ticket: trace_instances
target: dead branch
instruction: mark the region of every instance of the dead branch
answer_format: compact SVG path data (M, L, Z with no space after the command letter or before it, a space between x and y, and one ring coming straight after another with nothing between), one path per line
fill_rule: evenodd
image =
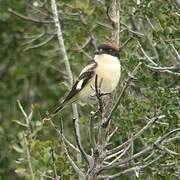
M52 39L56 36L55 35L51 35L51 36L47 38L47 39L40 43L35 45L32 45L28 47L27 47L22 51L27 51L33 49L41 47L45 45L51 41L52 40L54 40Z
M26 21L29 21L35 23L39 23L43 25L44 24L51 24L55 21L40 20L30 17L24 15L11 9L10 7L8 10L8 12L9 12L14 15Z
M31 134L32 130L31 122L33 115L33 108L31 108L31 110L29 114L26 113L19 99L17 99L17 103L19 108L23 115L25 119L25 124L27 128L28 134L28 135Z
M129 174L135 174L138 179L139 175L139 174L141 170L147 167L156 162L160 159L164 157L165 155L165 153L164 153L160 155L159 156L148 163L145 164L141 166L135 166L127 169L121 172L117 173L116 174L103 177L102 177L98 179L111 180L116 179L122 175Z
M119 105L123 97L125 92L129 86L131 81L134 79L134 76L137 71L141 65L141 62L140 62L129 75L128 79L126 80L125 85L124 85L122 90L115 105L112 109L110 113L108 118L107 119L107 120L104 125L106 127L107 127L111 119L114 112L115 112Z
M125 142L124 143L109 151L110 154L115 153L115 152L120 150L125 147L125 146L129 144L140 136L145 130L149 129L149 127L151 127L156 121L161 119L165 117L166 116L162 115L160 116L154 117L151 119L149 121L146 125L133 136Z
M35 176L32 163L31 156L29 148L28 141L25 134L23 136L24 138L25 146L27 157L28 164L31 176L31 179L34 180L35 180Z
M96 142L94 128L94 122L96 114L95 112L91 112L90 114L89 123L89 129L88 127L89 131L89 134L90 144L93 150L95 150L96 146Z
M63 146L67 157L70 163L77 174L83 179L85 176L83 172L81 170L76 164L71 157L69 152L68 151L67 147L65 143L64 138L61 138L64 133L63 126L63 124L61 120L60 122L60 136L59 136L63 143Z
M65 64L65 66L69 81L72 87L73 83L73 77L70 65L67 54L62 33L61 26L59 19L59 16L57 7L56 0L51 0L51 6L53 14L53 17L56 29L57 29L57 35L59 46L61 50L63 56L63 60ZM77 131L79 138L82 136L80 136L79 123L79 118L77 106L76 104L72 104L73 114L74 118L76 119L76 123L75 123ZM77 157L80 162L81 158L79 154L78 153Z
M102 167L103 168L99 171L115 168L119 168L117 167L124 164L126 164L131 161L138 158L138 157L142 157L141 156L150 152L155 149L158 149L159 145L162 145L165 140L170 136L173 134L178 132L179 130L180 132L180 128L176 128L178 129L172 129L174 130L170 131L163 136L159 138L152 144L142 150L135 154L130 157L124 159L114 163L114 164L107 166L109 165Z
M89 156L85 151L82 146L81 141L76 128L76 124L75 123L76 119L73 119L73 127L75 135L75 139L76 139L77 146L82 155L82 156L86 162L88 165L89 163Z

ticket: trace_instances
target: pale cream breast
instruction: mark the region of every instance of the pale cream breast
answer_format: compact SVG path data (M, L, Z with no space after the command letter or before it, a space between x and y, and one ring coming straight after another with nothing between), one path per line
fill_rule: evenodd
M98 86L100 86L101 92L105 93L109 93L113 92L119 82L120 77L121 73L120 75L121 68L120 63L118 58L110 55L104 54L102 55L95 56L95 60L97 63L97 67L95 71L96 75L97 73L98 81ZM90 81L79 94L79 98L84 101L92 103L95 99L95 96L93 99L94 92L93 88L95 85L95 77L90 80Z
M97 68L96 69L96 74L98 75L98 79L103 81L102 82L101 88L100 86L102 92L112 92L114 90L118 83L120 78L120 73L121 69L120 63L118 58L110 55L103 54L103 55L98 56L98 59L97 57L96 61L98 64Z

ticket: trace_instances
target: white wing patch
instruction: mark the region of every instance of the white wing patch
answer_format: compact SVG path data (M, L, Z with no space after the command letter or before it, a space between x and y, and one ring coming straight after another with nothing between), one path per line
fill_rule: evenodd
M80 76L84 73L88 71L90 69L95 65L95 63L91 63L93 64L90 64L83 68L79 76Z
M83 79L79 81L76 87L76 90L81 90L83 82L85 81Z

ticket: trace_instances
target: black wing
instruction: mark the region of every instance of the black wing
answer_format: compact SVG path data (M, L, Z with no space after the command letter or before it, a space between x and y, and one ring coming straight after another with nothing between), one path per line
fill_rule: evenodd
M78 78L74 84L71 90L67 96L64 101L67 101L71 99L72 98L82 90L89 81L94 76L95 72L96 71L94 71L97 66L97 63L94 61L93 61L83 69L80 74Z
M94 75L95 73L95 69L97 66L97 64L93 59L81 72L78 78L71 89L71 90L66 97L62 103L61 103L57 106L56 106L52 112L52 114L56 114L58 111L62 110L65 105L69 102L71 103L75 101L78 94L85 86L91 79Z

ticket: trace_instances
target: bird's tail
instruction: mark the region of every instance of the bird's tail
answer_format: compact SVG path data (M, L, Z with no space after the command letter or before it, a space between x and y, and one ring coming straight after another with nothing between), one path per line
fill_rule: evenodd
M66 105L66 101L63 101L63 102L55 106L50 112L50 114L56 115L54 114L56 114L63 109Z
M75 100L76 102L77 97L72 97L74 98L68 99L67 98L62 101L62 102L58 104L53 108L52 109L51 111L50 109L50 114L53 115L55 115L62 110L68 105L74 102Z

